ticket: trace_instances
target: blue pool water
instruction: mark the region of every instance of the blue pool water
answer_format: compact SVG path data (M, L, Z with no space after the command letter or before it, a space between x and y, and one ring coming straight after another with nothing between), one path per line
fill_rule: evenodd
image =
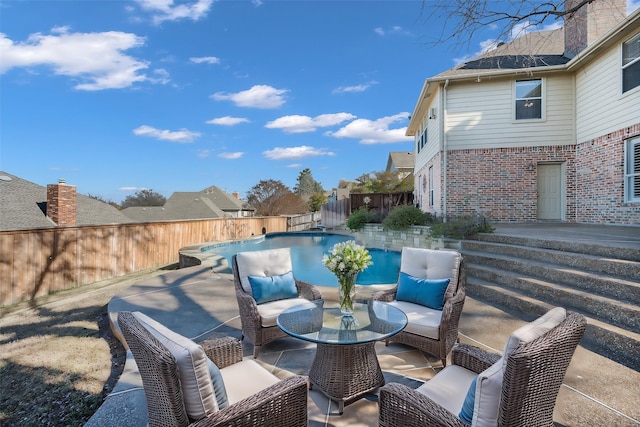
M337 278L322 263L322 255L328 252L335 243L354 239L349 236L327 233L310 233L274 233L261 238L210 246L204 249L225 257L231 266L231 256L239 252L281 248L289 247L291 251L294 275L298 279L316 285L337 287ZM400 252L370 248L368 249L372 257L373 264L359 274L356 282L361 285L397 283L400 264Z

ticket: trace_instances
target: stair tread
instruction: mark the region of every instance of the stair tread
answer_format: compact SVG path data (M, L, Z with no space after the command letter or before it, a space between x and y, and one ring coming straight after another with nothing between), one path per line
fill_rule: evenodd
M626 309L636 311L640 314L640 308L638 305L625 302L618 299L612 298L599 294L575 288L569 284L550 282L541 278L521 273L517 273L509 270L505 270L497 267L490 267L469 263L467 264L468 278L473 277L473 279L481 280L487 283L492 283L482 279L474 277L469 271L474 268L489 271L499 271L502 275L506 275L530 282L542 287L558 289L577 296L587 297L605 303L622 307ZM640 284L634 283L628 283L636 287L640 290ZM507 288L496 284L494 285L507 289ZM508 289L513 289L509 287Z
M640 293L640 283L627 277L613 275L601 272L576 268L568 265L530 259L498 253L470 250L462 249L460 252L464 255L472 255L511 261L524 262L534 265L558 271L566 272L596 279L609 281L637 288ZM640 271L640 263L631 261L617 260L623 262L637 264ZM594 259L603 260L603 257L591 257ZM589 255L581 254L576 254L582 257L586 257ZM550 250L542 250L542 252L550 252Z
M488 281L470 276L467 277L467 283L476 284L492 289L497 292L502 292L514 298L518 298L523 300L545 308L547 310L555 307L554 305L536 298L521 293L514 289L506 288ZM634 332L627 329L610 324L589 316L589 314L581 311L582 310L571 310L583 314L587 320L587 323L628 337L640 342L640 334Z

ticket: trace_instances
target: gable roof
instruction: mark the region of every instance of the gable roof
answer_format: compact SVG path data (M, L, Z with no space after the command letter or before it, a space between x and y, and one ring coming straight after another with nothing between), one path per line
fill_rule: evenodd
M390 152L386 168L386 171L390 171L393 166L397 170L401 171L404 170L408 170L413 171L414 165L414 152Z
M244 208L242 201L215 186L210 186L199 192L174 192L167 200L164 206L144 207L131 207L123 209L121 212L133 220L140 222L195 219L208 219L229 217L233 213L244 210L252 210L254 209Z
M54 222L46 216L47 202L47 191L44 187L0 170L0 230L15 230L37 228L48 228L57 226ZM76 225L99 225L125 223L132 221L111 205L77 193L76 198Z

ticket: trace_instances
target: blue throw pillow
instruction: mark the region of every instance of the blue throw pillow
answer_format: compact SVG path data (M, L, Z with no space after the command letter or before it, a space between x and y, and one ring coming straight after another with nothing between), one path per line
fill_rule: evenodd
M282 275L276 276L248 276L249 281L252 289L253 296L257 304L260 304L272 301L293 298L298 298L298 293L295 280L292 272L289 272Z
M472 422L474 408L475 398L477 379L478 377L476 376L471 383L460 412L458 415L461 420L467 424L471 424Z
M443 310L444 295L451 279L425 279L414 277L401 271L397 289L396 300L410 302L418 304L437 310Z
M214 362L207 358L207 363L214 390L216 401L219 409L226 408L229 404L225 386L223 380L222 376L218 367Z

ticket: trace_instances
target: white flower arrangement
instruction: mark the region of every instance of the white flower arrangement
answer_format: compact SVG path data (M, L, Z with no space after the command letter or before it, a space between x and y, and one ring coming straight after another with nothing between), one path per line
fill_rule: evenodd
M356 244L354 240L336 243L331 249L328 254L323 255L322 261L325 266L339 278L346 276L355 275L372 264L372 259L368 250L363 246Z

